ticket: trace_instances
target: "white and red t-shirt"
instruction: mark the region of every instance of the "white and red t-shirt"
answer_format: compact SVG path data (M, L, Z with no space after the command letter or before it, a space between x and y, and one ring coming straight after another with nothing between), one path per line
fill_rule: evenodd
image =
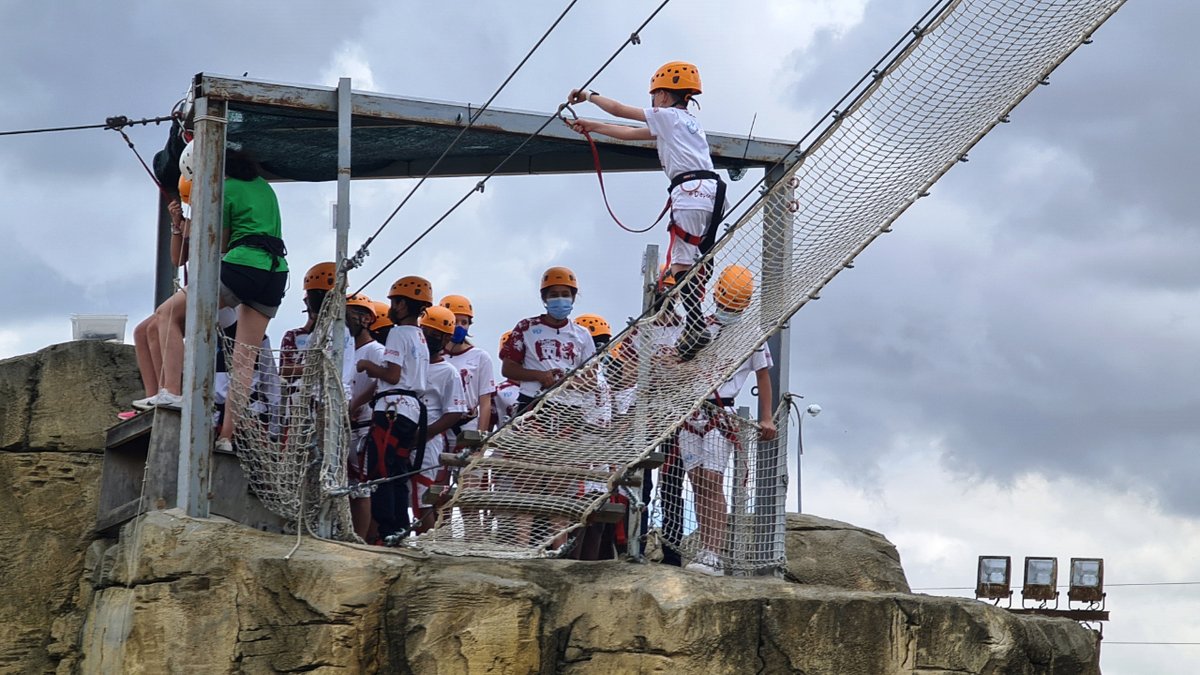
M402 389L420 393L426 389L427 373L429 369L429 351L423 332L419 327L408 325L395 325L389 333L383 357L385 362L398 364L401 368L401 374L398 383L394 384L379 380L379 391L390 389ZM375 402L374 411L386 411L393 408L398 412L414 422L419 422L420 407L415 399L406 395L390 395L381 397Z
M519 405L519 399L520 389L519 384L510 380L505 380L497 385L493 400L493 412L497 427L501 426L516 416L516 412Z
M713 170L713 165L705 132L694 115L680 108L652 108L644 109L647 125L651 134L655 137L658 154L666 175L672 180L679 174L696 170ZM707 179L699 181L690 181L677 186L671 193L672 208L713 211L717 186L716 180Z
M466 350L458 354L445 353L442 359L458 370L466 397L468 411L476 416L463 425L463 429L478 429L478 410L480 397L495 393L496 388L493 363L490 356L484 350L469 344Z
M764 344L753 352L751 356L739 366L730 377L716 390L715 395L725 400L733 400L740 393L751 373L753 373L765 368L770 368L773 364L772 356L768 347ZM709 317L707 331L715 339L720 330L720 326L713 318Z
M501 359L512 361L527 369L540 371L559 370L566 373L579 366L595 354L595 346L588 330L573 321L566 320L562 326L555 326L545 322L542 315L523 320L514 327L501 352ZM535 381L520 382L520 393L530 397L536 397L542 390L541 384ZM581 397L578 404L565 398L561 402L571 405L588 406L590 401Z
M380 366L384 366L384 345L372 340L354 350L354 362L365 360ZM367 373L356 371L351 383L351 399L367 392L373 393L378 390L378 380ZM358 410L350 411L351 420L357 422L370 422L372 415L372 410L369 404L361 406Z
M439 362L428 364L425 387L421 391L421 398L427 409L428 421L431 425L444 415L450 413L466 413L468 408L460 374L454 366L444 360ZM422 468L426 469L438 466L440 462L440 454L447 450L446 440L452 440L453 432L449 431L427 440Z
M622 345L622 356L629 354L627 361L635 364L642 354L646 354L650 360L675 358L677 354L676 345L685 329L682 320L669 323L654 323L638 325L632 333L628 343ZM616 392L614 404L617 414L626 415L636 402L636 383L634 385Z

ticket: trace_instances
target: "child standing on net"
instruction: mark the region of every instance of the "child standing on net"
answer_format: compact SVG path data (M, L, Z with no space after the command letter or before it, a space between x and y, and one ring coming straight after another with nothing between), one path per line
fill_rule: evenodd
M580 133L597 133L623 140L654 140L665 172L669 178L670 240L667 257L670 264L668 272L683 282L679 295L688 318L686 331L679 344L681 357L692 358L708 342L701 308L706 272L703 268L690 275L685 275L713 246L718 224L724 212L725 184L714 171L706 135L697 118L688 110L688 106L701 91L700 76L695 65L675 60L660 67L650 79L651 108L641 108L628 105L590 90L572 90L568 98L569 103L591 102L612 116L646 123L646 127L634 127L581 119L572 125Z

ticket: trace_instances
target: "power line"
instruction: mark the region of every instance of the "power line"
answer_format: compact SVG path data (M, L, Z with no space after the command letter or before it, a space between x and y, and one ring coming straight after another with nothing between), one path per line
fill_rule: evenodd
M101 124L80 125L7 131L0 132L0 136L26 135L56 132L95 129L120 129L127 126L154 124L171 120L172 116L167 116L130 120L124 116L108 117L105 123Z
M543 123L497 164L495 168L476 183L475 187L466 193L445 212L355 292L360 292L380 276L452 214L462 204L474 194L482 191L486 183L500 171L507 163L511 159L555 120L560 118L561 106L559 110L547 117ZM661 11L671 0L663 0L658 6L602 65L578 89L585 89L631 44L640 44L640 33Z
M353 257L356 267L367 254L367 249L375 239L395 217L417 191L433 173L443 160L510 82L576 4L578 0L572 0L567 6L484 104L470 115L466 124L387 218L383 222L374 233L367 238Z

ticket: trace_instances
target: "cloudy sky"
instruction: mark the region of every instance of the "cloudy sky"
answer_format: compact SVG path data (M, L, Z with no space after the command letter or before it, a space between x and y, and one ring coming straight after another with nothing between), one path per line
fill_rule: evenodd
M939 184L793 321L792 388L825 410L805 423L804 511L881 530L898 544L914 588L969 587L979 554L1105 557L1110 583L1200 581L1200 492L1195 489L1200 441L1200 236L1189 200L1197 167L1190 116L1198 102L1186 32L1200 20L1200 5L1186 0L1129 3L1027 101ZM0 2L0 131L166 114L198 71L329 86L350 75L357 89L482 104L566 3L458 4L347 2L335 14L325 2L185 3ZM131 326L152 310L154 187L116 133L98 130L0 138L0 229L4 246L0 359L69 339L71 313L127 313ZM794 0L758 3L672 2L593 86L609 95L642 103L651 69L681 57L698 63L706 86L701 115L707 129L744 135L757 114L754 135L795 140L928 7L928 0ZM478 341L491 350L501 332L538 309L535 277L548 264L572 265L584 283L578 310L600 312L618 324L636 312L639 256L646 243L664 243L664 232L629 236L609 221L591 176L497 178L383 278L416 272L432 279L437 293L466 293L478 308ZM1200 646L1116 645L1120 641L1200 642L1200 586L1126 586L1110 588L1105 673L1185 673L1200 660ZM656 3L582 1L496 102L501 106L547 112L602 63ZM278 185L293 270L330 257L333 184ZM471 186L469 179L431 181L376 242L365 270L371 274ZM408 191L410 182L360 181L353 184L351 245L356 247ZM613 206L626 221L652 217L662 202L661 174L612 176ZM290 293L271 334L303 323L298 292ZM137 128L130 135L147 157L163 144L165 129ZM366 289L382 296L385 281Z

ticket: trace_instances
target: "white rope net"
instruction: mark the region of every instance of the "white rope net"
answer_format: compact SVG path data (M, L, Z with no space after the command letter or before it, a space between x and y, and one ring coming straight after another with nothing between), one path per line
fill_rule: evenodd
M417 545L439 553L533 558L561 553L572 534L603 508L638 463L657 451L732 372L917 199L987 133L1122 4L1122 0L958 0L941 3L871 78L867 78L772 188L736 222L707 256L707 290L698 314L712 314L713 278L734 264L748 269L754 280L754 292L739 322L726 326L692 361L681 360L667 344L656 350L635 335L650 333L659 319L646 316L517 419L489 437L482 451L460 474L458 487L433 529L417 538ZM783 492L787 480L782 464L755 468L755 488ZM612 414L612 391L629 385L636 388L625 414ZM759 503L767 517L783 519L782 509L767 509L779 501L768 494ZM739 481L731 463L723 478L727 489ZM739 520L733 519L729 543L739 541ZM683 278L673 297L686 296L688 281Z
M333 361L331 342L335 313L344 311L345 276L341 275L336 288L327 294L306 348L291 354L238 343L230 336L222 334L222 347L228 380L225 414L236 413L233 445L254 493L267 509L313 534L341 540L355 540L346 493L350 433L346 402L341 381L341 364ZM284 379L276 369L276 363L299 363L299 375ZM250 384L237 374L242 358L256 364Z

